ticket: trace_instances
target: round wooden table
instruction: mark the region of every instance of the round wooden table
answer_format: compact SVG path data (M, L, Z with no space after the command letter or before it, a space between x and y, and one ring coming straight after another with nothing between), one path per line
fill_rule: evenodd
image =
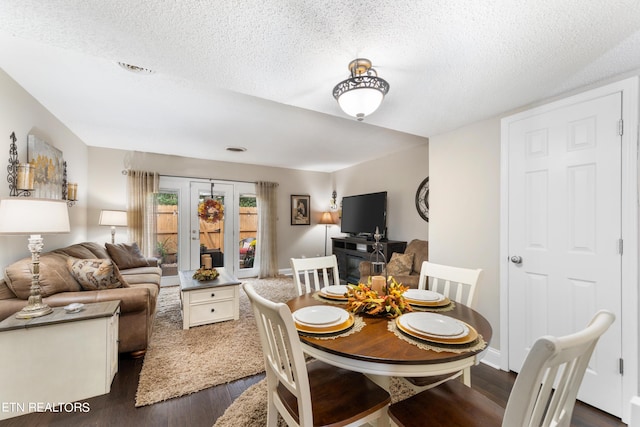
M477 355L486 349L457 353L442 351L424 350L399 338L387 328L389 319L372 317L364 317L366 325L360 332L334 339L321 339L300 335L303 350L314 358L339 367L368 374L387 389L390 376L409 377L418 377L439 375L457 372L475 364ZM475 328L488 344L492 336L492 329L489 323L481 314L462 304L456 302L453 310L438 313L461 320ZM306 294L286 302L292 312L306 306L324 304L310 294ZM470 384L470 378L465 378L465 383Z

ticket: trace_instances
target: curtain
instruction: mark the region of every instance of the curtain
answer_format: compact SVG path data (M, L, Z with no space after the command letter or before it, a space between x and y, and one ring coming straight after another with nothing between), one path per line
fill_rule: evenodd
M138 243L141 251L145 256L149 257L153 256L156 248L156 229L155 200L155 195L158 191L159 179L159 175L155 172L128 170L128 200L127 209L128 215L129 241Z
M256 182L256 193L258 213L257 248L258 252L259 266L258 278L274 277L278 276L277 241L276 225L277 219L277 190L278 184L269 182Z

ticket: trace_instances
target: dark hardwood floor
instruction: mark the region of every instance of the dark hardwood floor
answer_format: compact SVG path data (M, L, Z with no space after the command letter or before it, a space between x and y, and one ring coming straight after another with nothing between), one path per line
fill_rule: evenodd
M246 388L262 379L264 375L258 375L227 384L214 387L186 396L139 408L134 407L138 378L142 365L142 359L133 359L121 357L119 371L114 380L109 394L85 400L89 405L90 410L86 412L64 413L35 413L0 421L0 427L71 426L111 426L126 427L130 426L177 427L211 427L227 408ZM472 369L472 385L499 404L505 406L516 374L496 370L481 363ZM626 426L620 420L582 403L577 402L571 426L582 427L613 427Z

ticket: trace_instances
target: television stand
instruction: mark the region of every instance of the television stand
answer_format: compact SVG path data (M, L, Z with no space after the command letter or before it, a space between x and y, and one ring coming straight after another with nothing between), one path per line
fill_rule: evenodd
M341 284L357 284L360 278L359 265L362 261L369 261L375 241L357 237L341 237L339 238L332 238L332 253L336 255L340 280ZM394 252L404 253L407 243L406 241L383 240L385 241L379 241L384 255L388 263Z

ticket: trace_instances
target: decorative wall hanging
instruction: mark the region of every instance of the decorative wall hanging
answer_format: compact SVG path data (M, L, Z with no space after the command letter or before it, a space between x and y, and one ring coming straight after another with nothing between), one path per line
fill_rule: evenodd
M418 187L415 198L415 202L416 208L419 214L425 221L429 222L429 177L426 177L421 183Z
M37 198L52 199L64 199L66 188L63 191L63 184L65 180L64 173L65 168L62 151L52 146L45 141L38 138L34 135L28 135L27 140L27 151L29 163L35 167L34 188L32 195Z
M33 165L26 163L20 164L18 159L16 143L17 139L13 131L10 136L11 143L9 153L9 164L7 168L8 174L8 180L10 192L9 195L13 197L18 196L24 196L29 197L34 188L34 176L35 174Z
M310 225L310 214L309 210L310 206L310 195L291 195L291 225Z

